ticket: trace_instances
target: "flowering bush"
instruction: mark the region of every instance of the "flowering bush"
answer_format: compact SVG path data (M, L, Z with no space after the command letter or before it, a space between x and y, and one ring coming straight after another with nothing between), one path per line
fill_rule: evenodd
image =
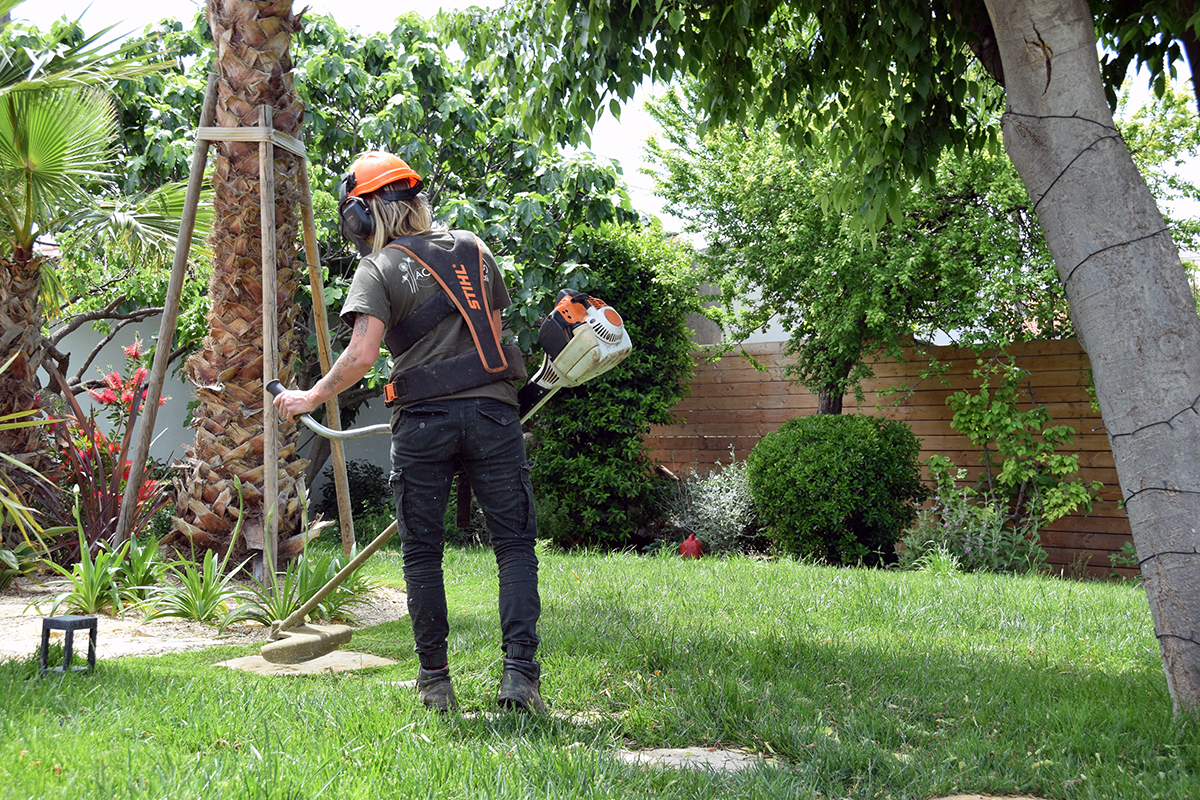
M144 411L145 391L144 382L149 373L143 362L147 353L139 336L122 350L126 358L126 378L114 369L103 375L103 388L88 388L89 397L105 408L106 415L111 424L110 434L106 435L94 423L85 427L75 420L68 420L70 435L85 455L97 454L109 473L115 472L117 463L121 463L120 486L122 493L128 480L131 463L121 454L128 450L133 418ZM157 495L158 481L150 477L145 477L138 495L140 503ZM158 406L164 405L169 398L159 398ZM136 413L134 409L135 397L138 402Z
M684 532L693 533L702 542L705 552L713 554L745 550L749 538L757 528L757 518L753 502L745 463L734 460L732 452L730 464L717 463L717 468L706 475L700 475L694 469L676 485L668 511L669 521Z
M82 547L94 555L102 546L111 544L116 531L124 492L130 475L131 463L127 457L136 418L144 403L143 384L146 373L140 362L144 354L140 340L124 349L129 377L124 378L115 370L105 376L103 388L89 390L89 394L105 408L113 427L107 435L96 425L95 414L85 414L70 394L66 395L72 411L49 426L57 445L51 449L63 458L56 473L60 482L30 479L26 481L40 508L41 515L55 525L71 531L47 547L56 562L70 564L79 561ZM153 473L155 467L149 463L145 468L133 521L133 535L144 529L157 511L166 505L167 499Z
M123 378L117 370L111 368L109 374L102 373L103 388L88 388L88 395L97 403L106 407L107 415L113 426L114 435L119 436L118 431L123 429L126 421L130 418L135 397L139 398L138 414L144 410L144 399L143 384L148 375L148 371L143 362L147 353L140 339L135 337L133 343L124 347L123 351L126 358L126 369L128 377ZM160 398L158 405L164 405L169 398Z

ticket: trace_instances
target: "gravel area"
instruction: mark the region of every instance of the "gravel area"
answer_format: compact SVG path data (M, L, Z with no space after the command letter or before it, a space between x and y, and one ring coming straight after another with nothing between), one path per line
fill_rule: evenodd
M145 622L143 613L128 609L122 616L97 615L97 658L101 659L132 655L151 655L197 649L228 644L254 644L267 641L264 627L252 623L232 626L219 635L216 626L185 620L166 618ZM43 617L49 616L55 597L65 589L54 581L39 584L27 579L19 579L0 594L0 659L22 658L35 654L39 649ZM355 609L357 619L350 625L356 629L401 619L407 612L405 594L398 589L384 587L374 591L367 602ZM77 640L75 647L86 649L86 641ZM62 633L54 630L53 637L61 637ZM58 615L69 613L60 608Z

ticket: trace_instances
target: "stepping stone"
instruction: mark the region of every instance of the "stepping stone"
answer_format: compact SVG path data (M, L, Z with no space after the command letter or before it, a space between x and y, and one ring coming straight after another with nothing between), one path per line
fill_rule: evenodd
M279 664L268 662L259 655L251 655L220 662L214 665L264 675L311 675L396 665L396 661L368 654L338 650L312 660L295 664Z
M668 748L633 751L621 749L614 752L617 758L631 764L678 768L707 769L732 772L747 769L765 762L761 757L746 754L741 752L714 748Z

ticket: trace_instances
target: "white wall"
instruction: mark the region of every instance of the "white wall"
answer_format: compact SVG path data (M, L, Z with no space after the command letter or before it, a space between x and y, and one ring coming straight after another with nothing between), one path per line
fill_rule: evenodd
M191 385L179 376L178 363L172 364L164 383L163 396L169 400L158 409L150 454L153 458L164 461L178 461L194 440L194 431L184 426L188 403L196 398ZM97 379L114 369L126 374L124 348L134 341L135 334L139 334L143 344L151 343L158 334L161 317L156 316L139 324L128 326L120 331L115 339L103 348L83 378L87 380ZM378 464L387 472L390 468L390 438L384 434L344 442L347 460L367 460ZM62 339L57 349L71 355L71 376L77 371L84 358L102 338L89 324ZM390 413L380 398L370 402L370 407L362 409L355 423L355 428L388 422ZM108 433L110 427L102 406L85 393L75 397L86 414L94 407L98 424ZM312 443L313 434L305 429L301 442L301 453L307 453ZM312 496L319 498L322 479L318 477ZM43 374L43 384L49 378Z

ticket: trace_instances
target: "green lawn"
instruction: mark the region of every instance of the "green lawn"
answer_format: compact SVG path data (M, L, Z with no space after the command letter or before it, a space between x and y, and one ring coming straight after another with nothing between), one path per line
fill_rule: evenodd
M544 695L554 716L491 715L500 666L491 551L453 550L447 554L452 620L451 658L462 714L433 715L393 683L415 676L409 625L403 621L355 633L353 648L400 660L400 667L317 678L261 678L208 666L253 649L224 647L195 653L100 662L95 675L31 681L25 664L0 665L0 797L110 798L647 797L927 798L959 792L1038 795L1049 798L1194 798L1200 796L1200 729L1195 718L1173 719L1145 598L1138 584L1076 583L1058 579L832 569L789 562L542 553ZM612 756L616 748L697 746L745 748L772 757L763 767L736 774L631 767ZM385 549L366 566L376 580L399 584L399 556Z

